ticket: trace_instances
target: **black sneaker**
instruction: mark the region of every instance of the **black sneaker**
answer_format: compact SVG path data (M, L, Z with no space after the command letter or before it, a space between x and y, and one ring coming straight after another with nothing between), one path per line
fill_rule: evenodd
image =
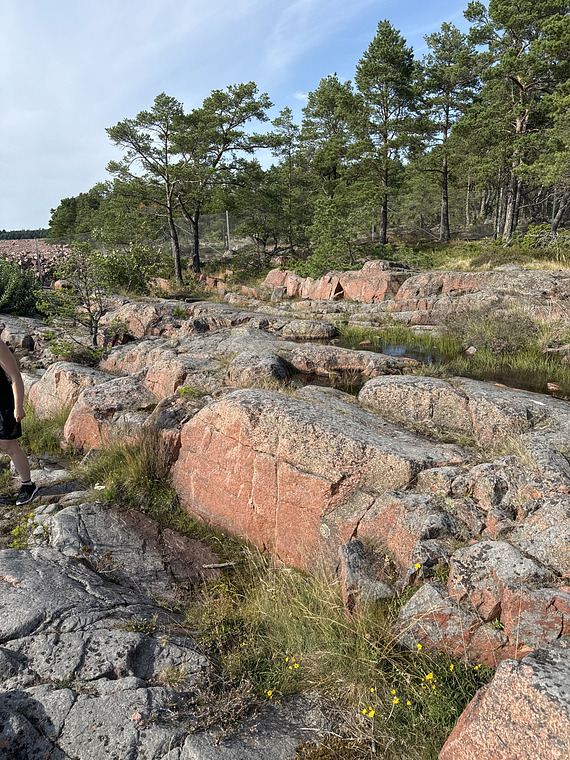
M31 501L37 494L39 489L33 482L29 484L22 484L21 488L16 498L16 505L18 506L23 505Z

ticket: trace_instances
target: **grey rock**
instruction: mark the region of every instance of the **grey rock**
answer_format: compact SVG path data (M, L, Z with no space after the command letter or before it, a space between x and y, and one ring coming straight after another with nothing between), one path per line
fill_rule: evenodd
M321 699L308 695L303 695L279 706L269 706L263 709L236 732L229 736L220 743L216 732L208 732L194 735L187 738L179 755L179 760L269 760L293 760L296 748L302 742L313 741L318 743L320 738L331 728L331 722L327 716ZM168 754L163 760L172 760Z
M339 547L340 568L343 602L346 608L352 612L362 603L368 603L390 598L396 593L392 586L375 578L371 562L366 553L362 542L354 539Z
M284 381L288 379L290 373L287 364L278 355L267 353L262 354L252 351L244 351L237 355L231 362L227 371L226 378L229 384L253 384L257 381L270 380Z
M492 620L498 617L501 611L501 600L503 589L510 587L537 587L551 583L554 579L554 575L549 569L526 557L515 547L503 541L482 541L472 546L458 550L451 556L448 586L451 598L458 602L469 602L470 606L485 620Z
M382 414L387 414L404 422L419 423L433 428L438 431L467 435L473 435L473 428L466 395L458 391L448 383L436 378L416 376L403 377L376 377L365 384L359 394L359 400Z
M324 340L336 337L339 334L337 328L331 323L320 321L295 319L286 323L280 332L281 336L287 339Z
M218 561L216 555L198 542L180 537L178 551L168 551L164 544L157 523L139 513L107 507L100 503L85 503L63 509L46 521L50 545L68 557L80 557L108 577L120 579L123 584L137 591L148 594L169 595L174 581L196 582L218 574L210 570L203 570L201 564L214 564ZM167 556L176 562L178 558L184 560L184 568L179 568L176 577L166 560Z
M516 526L510 535L509 540L523 552L532 557L561 574L569 573L570 567L570 496L560 495L546 499L536 500L535 509L522 525Z

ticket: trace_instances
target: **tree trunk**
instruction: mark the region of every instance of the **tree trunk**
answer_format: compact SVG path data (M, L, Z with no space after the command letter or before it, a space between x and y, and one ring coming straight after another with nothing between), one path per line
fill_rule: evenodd
M560 199L559 206L557 213L553 217L551 223L551 234L556 235L558 227L567 209L570 204L570 192L566 192Z
M382 185L384 189L384 195L382 201L380 216L379 242L382 246L387 244L388 211L388 198L387 194L388 180L388 171L385 167L382 172Z
M168 207L168 221L171 249L174 261L175 273L176 279L179 284L183 285L183 280L181 264L180 249L178 236L171 209Z
M447 155L444 154L442 164L442 192L441 205L440 228L439 240L441 241L448 242L450 238L449 219L448 183L448 178Z
M516 226L517 210L519 190L519 182L514 172L511 172L507 190L507 196L505 210L505 217L503 225L502 237L503 243L509 243Z
M199 274L201 270L201 264L199 252L199 227L200 207L196 206L194 211L193 220L193 256L192 265L193 271L197 274Z
M498 239L501 226L502 214L503 186L497 188L497 195L495 213L494 231L493 238L494 240ZM499 176L499 183L500 181L500 174Z
M442 169L442 176L441 185L442 189L441 204L440 228L439 241L448 242L450 238L449 219L448 181L448 160L446 146L448 130L448 125L449 119L448 110L446 107L445 122L443 130L443 146Z
M183 201L181 196L178 196L178 201L184 218L190 225L192 229L193 239L193 253L192 268L195 274L199 274L201 270L201 265L199 253L199 228L200 206L195 206L194 215L189 213Z

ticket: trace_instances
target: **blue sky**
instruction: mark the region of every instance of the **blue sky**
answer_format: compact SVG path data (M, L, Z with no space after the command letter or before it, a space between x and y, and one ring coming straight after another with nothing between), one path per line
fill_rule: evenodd
M163 91L181 101L187 110L198 107L211 90L252 79L274 102L273 116L288 105L300 120L305 94L317 87L321 78L336 72L343 79L353 79L355 66L373 38L379 21L386 18L400 30L419 58L425 51L424 35L437 30L447 20L466 30L463 11L468 1L440 3L411 0L186 0L0 0L0 90L2 101L0 112L0 229L31 229L47 226L51 211L63 197L73 196L108 178L105 164L119 155L109 141L104 129L151 106L155 96Z

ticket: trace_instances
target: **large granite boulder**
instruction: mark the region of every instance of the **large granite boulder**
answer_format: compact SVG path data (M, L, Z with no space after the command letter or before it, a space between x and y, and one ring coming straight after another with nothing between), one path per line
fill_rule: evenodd
M515 390L490 383L463 378L454 378L450 383L434 378L433 377L381 377L370 380L360 391L359 400L379 412L394 416L403 422L420 423L445 433L473 435L480 444L490 444L540 428L570 430L570 406L565 401L530 392Z
M500 664L492 683L480 690L463 713L439 755L439 760L566 760L570 744L570 656L569 639L557 643L529 654L523 661L507 660Z
M258 390L234 391L199 412L182 427L180 456L173 469L173 482L184 507L192 513L270 549L288 562L308 568L319 553L335 558L339 545L349 538L354 526L374 501L374 497L364 495L409 486L424 468L459 461L460 452L454 447L433 444L397 429L353 404L333 398L331 405L301 401L273 392Z
M30 387L29 400L34 407L36 414L40 419L46 419L62 409L71 407L77 400L81 392L85 389L112 379L112 375L90 367L69 362L61 361L53 364L49 367L39 381Z
M156 405L156 398L147 388L133 377L122 377L83 390L72 409L64 427L64 439L67 444L77 449L100 448L109 434L121 432L122 436L129 436L142 424Z
M376 377L365 384L359 395L359 401L380 412L403 421L417 422L430 427L439 432L473 435L473 426L467 396L455 388L449 383L436 378L417 376L393 377Z

